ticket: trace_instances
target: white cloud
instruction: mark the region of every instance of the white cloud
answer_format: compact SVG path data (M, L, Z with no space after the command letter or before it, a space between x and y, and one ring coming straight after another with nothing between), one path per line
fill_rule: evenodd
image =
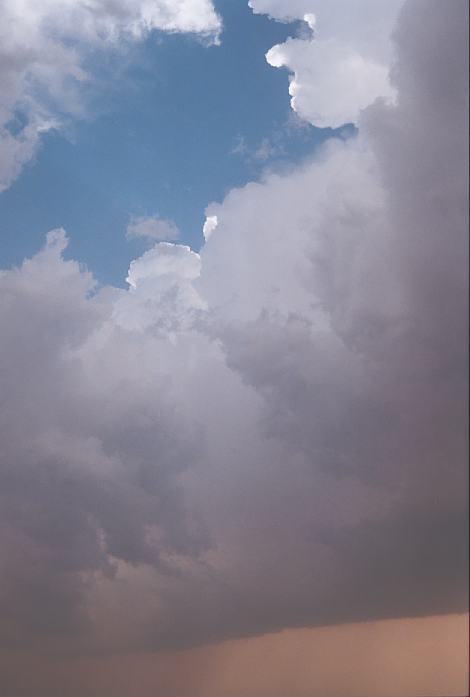
M41 132L59 126L61 115L80 115L83 111L79 85L90 78L83 67L83 58L92 50L113 46L118 41L136 41L144 39L152 30L171 32L192 32L216 42L222 25L210 0L141 0L134 2L126 0L2 0L0 7L0 191L8 186L19 173L23 164L29 160L38 146ZM17 129L19 115L24 126Z
M3 572L0 581L3 642L75 649L151 649L198 644L296 626L463 611L467 602L467 327L467 122L466 1L414 0L406 5L397 27L397 59L392 72L399 98L394 106L376 102L362 113L358 138L334 142L301 168L237 189L205 212L218 226L198 255L185 246L161 243L130 264L128 290L96 287L90 274L62 256L66 240L62 230L49 235L46 247L20 267L0 272L0 393L3 399L0 427L0 526Z
M304 20L313 32L309 38L288 39L285 43L271 47L266 56L268 63L275 67L287 67L292 74L289 88L292 108L302 117L318 127L337 127L350 122L357 123L361 111L379 97L393 100L395 93L388 76L391 54L390 33L403 0L384 1L362 0L352 3L346 0L332 0L325 2L318 0L251 0L250 5L255 13L264 13L283 21Z
M200 276L200 257L187 246L163 242L158 244L130 264L127 281L130 286L130 292L122 297L115 307L113 317L119 325L128 329L141 330L151 327L173 337L175 332L194 323L194 313L207 308L205 303L194 288L193 281Z
M203 235L205 240L208 240L217 227L218 220L216 215L208 215L205 220L203 227Z
M322 128L329 127L336 128L346 123L357 123L360 112L379 96L390 99L395 95L389 83L387 66L363 58L361 54L335 40L319 40L290 39L285 44L275 46L266 53L266 61L274 67L286 67L292 70L294 75L290 80L289 91L292 107L301 117Z
M131 238L142 238L152 241L174 241L180 236L180 232L174 222L156 216L133 216L130 220L126 232L126 237Z

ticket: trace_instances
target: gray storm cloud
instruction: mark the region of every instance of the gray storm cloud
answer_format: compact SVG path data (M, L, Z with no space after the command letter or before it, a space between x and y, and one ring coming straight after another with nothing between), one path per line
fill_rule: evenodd
M390 76L398 97L393 105L379 99L361 112L358 137L329 143L312 160L288 174L270 176L229 193L224 201L207 209L218 223L198 256L187 247L162 242L131 264L129 291L100 286L76 262L63 260L66 237L62 230L50 232L45 247L19 268L0 272L1 361L0 498L2 645L35 645L79 651L179 647L297 626L464 611L467 607L467 189L467 3L463 0L414 0L404 5L395 30L395 57Z

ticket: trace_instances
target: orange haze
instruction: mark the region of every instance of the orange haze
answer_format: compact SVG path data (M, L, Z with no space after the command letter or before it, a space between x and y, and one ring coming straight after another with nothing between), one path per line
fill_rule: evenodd
M179 652L122 656L103 659L78 659L60 660L22 654L0 655L0 687L2 697L36 697L45 694L49 697L402 697L468 695L468 615L452 615L425 619L396 620L314 629L290 630L260 637L226 642L213 646Z

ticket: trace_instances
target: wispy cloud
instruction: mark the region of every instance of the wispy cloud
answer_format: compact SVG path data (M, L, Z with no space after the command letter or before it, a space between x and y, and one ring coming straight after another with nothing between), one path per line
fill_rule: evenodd
M126 237L130 239L135 238L142 238L148 241L174 241L180 236L180 232L174 222L162 218L157 215L151 216L133 216L130 220L126 232Z
M85 60L93 50L108 49L120 43L141 41L153 30L168 32L193 33L217 42L221 27L221 21L210 0L183 0L177 3L167 0L128 2L124 0L22 0L6 0L0 4L0 191L8 187L19 174L25 163L31 159L40 143L41 133L59 126L64 116L75 117L83 115L83 102L81 98L81 86L91 77L84 67ZM11 126L19 116L23 124L19 131Z

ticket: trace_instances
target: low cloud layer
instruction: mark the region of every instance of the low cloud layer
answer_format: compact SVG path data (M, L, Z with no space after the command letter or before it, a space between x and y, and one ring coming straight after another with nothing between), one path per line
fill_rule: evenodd
M376 101L361 113L357 138L330 141L314 159L296 170L236 189L206 211L212 227L200 255L181 245L160 242L129 266L129 291L99 286L78 263L62 258L67 238L62 230L50 232L44 248L19 268L0 272L1 357L0 498L2 646L87 651L191 646L291 627L465 611L467 604L467 386L467 3L463 0L413 0L405 5L397 21L391 79L397 102ZM269 3L251 4L276 16Z
M124 42L143 40L152 30L195 33L215 42L221 29L221 22L210 0L140 0L136 2L124 0L3 0L0 4L0 191L8 187L19 174L24 164L32 158L39 144L41 134L54 128L59 128L64 118L84 114L80 86L91 78L84 66L85 59L93 51L108 50Z

